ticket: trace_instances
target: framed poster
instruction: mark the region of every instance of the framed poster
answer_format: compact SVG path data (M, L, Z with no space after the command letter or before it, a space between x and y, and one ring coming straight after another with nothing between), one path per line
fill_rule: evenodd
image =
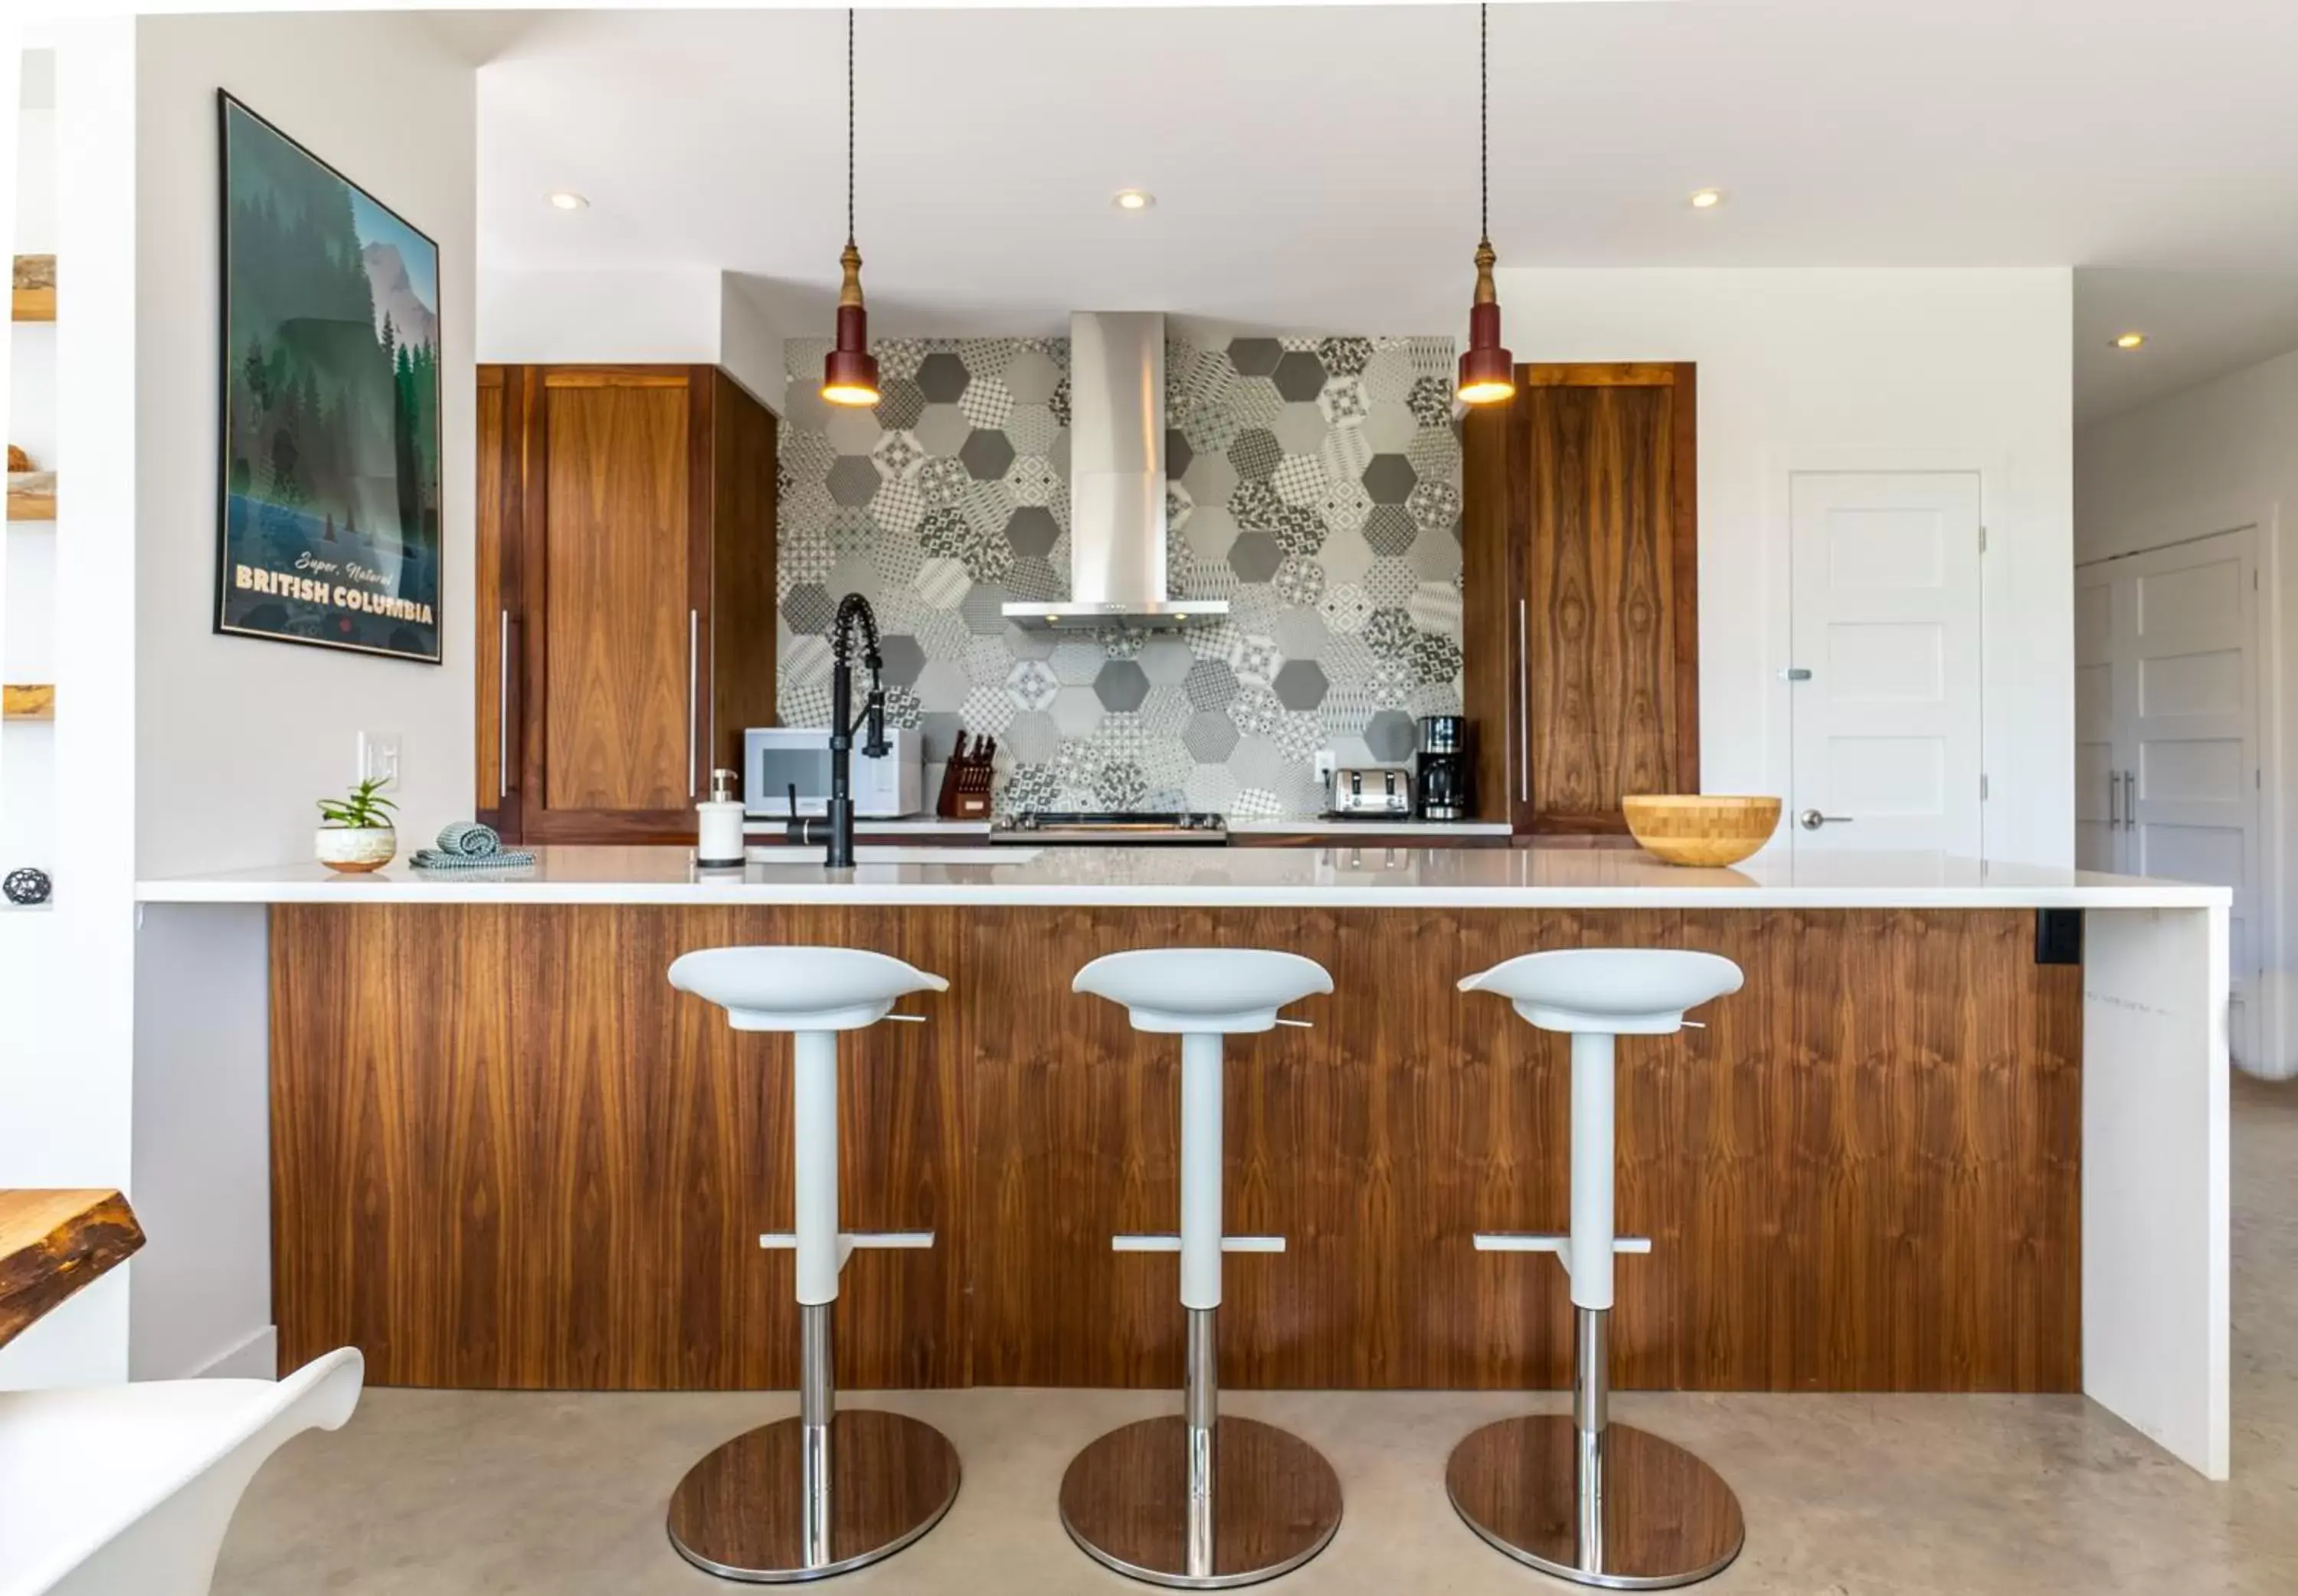
M439 663L441 657L441 398L438 248L433 239L219 88L221 174L221 442L216 631Z

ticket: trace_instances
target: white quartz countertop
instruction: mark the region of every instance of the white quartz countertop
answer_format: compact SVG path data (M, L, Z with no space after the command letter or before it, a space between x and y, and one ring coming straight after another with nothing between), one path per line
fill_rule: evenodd
M698 871L690 849L665 847L542 847L532 868L428 873L398 863L369 876L342 876L312 863L139 881L138 900L149 903L875 904L879 905L1793 908L2228 907L2228 888L1923 854L1793 853L1777 847L1732 869L1677 869L1633 850L1366 848L1338 845L1284 849L1111 847L961 848L937 861L922 849L897 849L898 859L833 872L814 863L753 863L740 870Z

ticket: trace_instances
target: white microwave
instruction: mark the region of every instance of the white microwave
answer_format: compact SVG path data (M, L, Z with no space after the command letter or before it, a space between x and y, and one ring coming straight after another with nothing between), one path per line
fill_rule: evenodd
M748 728L744 734L744 806L748 816L770 820L790 817L793 792L798 816L826 816L831 783L830 730L826 727ZM852 761L851 785L856 816L885 819L917 815L923 807L922 734L919 729L888 727L889 754L873 759L862 755L862 734L857 732Z

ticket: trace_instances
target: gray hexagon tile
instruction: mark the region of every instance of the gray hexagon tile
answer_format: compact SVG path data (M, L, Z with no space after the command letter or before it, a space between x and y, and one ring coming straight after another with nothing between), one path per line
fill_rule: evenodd
M1056 633L1008 624L1001 607L1067 597L1070 426L1066 342L1037 339L902 339L878 345L883 395L872 410L822 406L811 393L826 345L817 339L789 342L792 391L781 434L777 700L788 724L821 724L828 714L826 627L839 594L864 591L880 613L890 715L927 732L930 761L944 760L960 729L1001 738L1000 807L1190 806L1254 815L1314 812L1323 801L1310 767L1320 748L1348 762L1409 757L1415 715L1458 712L1459 453L1450 400L1453 351L1447 340L1337 336L1238 337L1211 347L1173 339L1168 348L1169 575L1177 596L1228 600L1230 618L1165 635Z

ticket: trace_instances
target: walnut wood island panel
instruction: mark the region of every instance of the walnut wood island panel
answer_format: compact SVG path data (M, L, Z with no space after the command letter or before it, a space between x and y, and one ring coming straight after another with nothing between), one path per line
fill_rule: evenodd
M1047 850L1004 861L697 872L676 850L550 848L533 877L329 882L302 868L145 887L177 913L268 915L273 1301L282 1367L355 1344L377 1383L486 1388L786 1388L797 1379L789 1258L756 1238L789 1224L789 1046L668 987L664 971L691 947L808 941L882 950L950 978L950 991L902 1005L927 1019L841 1038L841 1205L852 1228L936 1231L934 1250L856 1253L842 1282L837 1377L847 1387L1178 1385L1183 1344L1169 1259L1111 1252L1112 1232L1170 1229L1177 1207L1178 1068L1170 1048L1068 986L1089 958L1124 947L1196 945L1285 947L1326 963L1336 991L1296 1011L1315 1027L1232 1039L1227 1084L1228 1228L1289 1238L1228 1271L1220 1376L1234 1387L1560 1389L1570 1365L1568 1283L1549 1257L1475 1253L1474 1231L1561 1229L1568 1211L1567 1046L1455 982L1519 952L1597 945L1707 948L1740 963L1747 987L1699 1013L1707 1028L1620 1046L1618 1220L1653 1250L1622 1261L1613 1377L1624 1387L1783 1391L2089 1392L2204 1472L2223 1472L2223 1311L2224 906L2218 889L1886 855L1684 872L1608 850ZM2085 963L2038 963L2039 909L2083 914ZM2149 1281L2104 1241L2138 1229L2178 1259Z

